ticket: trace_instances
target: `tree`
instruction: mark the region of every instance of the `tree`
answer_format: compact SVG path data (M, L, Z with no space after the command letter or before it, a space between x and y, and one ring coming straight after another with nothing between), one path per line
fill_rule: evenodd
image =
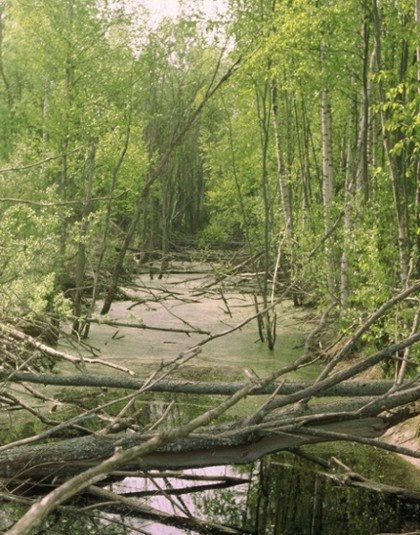
M98 0L35 1L11 0L0 2L0 134L1 138L0 261L2 387L1 400L10 411L18 408L27 415L27 427L0 447L0 475L11 479L4 500L16 501L29 510L9 533L26 533L53 511L65 510L78 499L89 499L93 508L153 515L128 498L100 487L129 471L201 466L213 463L254 461L271 453L319 441L351 440L417 456L416 452L377 441L384 431L418 413L418 296L419 217L418 138L418 2L361 1L229 1L231 15L222 27L184 9L178 21L165 21L152 31L123 10ZM323 339L313 342L318 330L311 335L300 359L263 377L246 368L247 382L206 384L172 380L180 365L197 356L202 346L231 332L210 333L206 325L195 327L182 319L181 329L162 328L167 333L204 337L168 364L157 365L148 380L90 373L91 366L104 366L127 375L132 370L101 358L85 339L98 321L116 328L132 323L133 329L155 329L141 321L114 322L108 315L113 303L137 275L129 254L158 249L162 259L191 239L203 245L203 257L214 243L225 247L235 260L222 262L208 287L219 291L230 314L222 276L234 278L247 266L256 312L245 321L256 321L261 339L275 345L277 305L291 296L296 306L310 305L324 327L329 320L328 350ZM158 391L163 395L219 395L209 409L198 408L178 425L173 417L174 402L158 415L143 408L147 394ZM30 384L69 385L71 399L82 385L94 391L85 406L50 398ZM289 384L284 375L320 357L328 357L316 381ZM230 410L248 396L268 396L248 413L232 419ZM60 334L75 350L55 349L44 343L57 341L58 322L73 328ZM88 373L65 376L49 370L62 360ZM374 368L395 381L357 381L360 375ZM16 383L26 391L21 397L10 387ZM52 412L36 409L40 398ZM153 307L166 299L152 294ZM101 318L94 314L101 297ZM228 533L226 525L211 528ZM344 397L332 403L328 396Z
M178 146L195 123L200 114L207 103L224 83L234 74L241 59L238 59L229 67L223 75L216 77L220 66L217 62L216 68L203 95L197 104L188 110L186 119L182 123L176 131L176 133L164 152L158 156L157 160L153 165L137 198L129 225L119 252L107 291L103 306L101 310L101 314L105 314L109 311L117 290L119 280L123 267L126 254L135 234L145 202L148 198L150 190L162 172L172 156L174 151Z
M400 63L394 67L398 72L398 78L393 82L397 85L387 91L385 85L383 76L387 68L384 62L381 34L382 28L382 18L376 2L374 2L372 10L375 35L375 55L377 64L379 97L384 148L389 166L398 232L398 244L401 282L403 287L407 285L409 280L411 240L409 206L417 189L416 184L418 180L409 169L416 169L416 163L411 159L412 150L417 154L418 138L412 136L414 124L411 112L413 100L418 97L418 91L414 91L414 86L411 81L418 75L414 71L410 77L409 66L409 40L407 36L412 18L412 6L401 6L400 19L403 23L393 31L402 36L400 56Z
M125 97L131 90L131 79L122 63L128 64L133 58L131 53L122 52L121 43L111 44L108 34L126 23L119 17L107 18L95 2L82 3L70 0L65 5L65 9L55 1L31 4L30 8L24 3L17 0L7 5L3 53L3 62L11 93L15 102L16 118L13 134L9 141L13 149L9 154L10 161L19 161L20 165L10 166L9 174L15 177L12 196L16 201L19 197L51 201L51 205L43 210L61 209L60 248L58 253L50 256L56 260L50 272L51 284L46 294L75 291L74 307L75 325L80 321L81 301L91 283L86 280L86 263L95 264L95 244L102 225L103 217L102 205L115 190L116 169L121 168L119 144L127 142L119 131L119 123L125 124ZM108 190L107 177L111 174L114 168L114 183ZM119 186L120 193L129 187L127 183ZM108 255L113 254L111 243L107 243ZM42 80L38 75L39 70L44 73ZM31 161L27 171L24 164ZM42 201L37 209L42 212ZM31 165L34 160L40 165ZM101 171L93 173L95 167Z

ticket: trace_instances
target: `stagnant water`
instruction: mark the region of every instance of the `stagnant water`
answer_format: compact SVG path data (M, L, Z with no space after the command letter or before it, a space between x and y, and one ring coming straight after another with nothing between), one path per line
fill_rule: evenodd
M189 511L198 517L259 534L365 534L418 529L419 505L408 504L370 491L340 487L323 474L323 470L312 463L289 453L282 453L265 459L253 466L237 467L218 467L188 471L201 477L234 475L249 478L249 483L227 489L184 494L180 503L176 497L149 497L150 505L171 514L184 515ZM113 304L112 317L120 320L143 321L146 326L173 329L202 329L214 334L223 332L240 323L256 311L252 295L205 289L210 279L204 274L178 274L151 281L147 275L139 277L137 289L130 294L141 303L125 301ZM306 332L313 328L306 313L287 302L277 306L277 342L273 352L259 339L256 321L251 322L235 332L203 345L202 352L189 363L183 373L185 377L202 380L242 378L242 369L250 367L261 377L295 360L301 353ZM137 370L139 365L147 369L158 361L168 361L205 339L206 335L141 330L133 334L133 330L121 326L116 337L116 328L103 326L92 333L91 342L102 348L102 354ZM352 444L330 444L305 449L327 460L334 455L354 469L375 480L400 485L411 471L410 466L393 455ZM208 397L176 396L178 417L185 421L217 403L217 399ZM118 488L123 492L134 492L140 489L154 491L161 486L179 488L192 485L191 481L173 478L152 481L129 478ZM171 535L185 533L185 528L170 527L148 521L133 520L132 525L152 534ZM149 408L149 417L156 420L175 397L169 394L154 397ZM318 375L321 366L313 365L292 374L290 378L310 380ZM252 398L237 408L238 416L260 404L261 400ZM172 414L172 426L177 416Z
M184 517L190 513L205 520L235 527L239 533L248 533L290 535L394 533L419 530L419 505L402 502L371 491L341 487L326 476L321 466L286 452L270 456L251 466L233 467L227 466L185 471L179 478L169 474L163 479L159 473L154 479L128 478L112 487L122 493L147 493L141 497L150 506L173 515ZM241 294L228 287L221 291L219 286L211 286L211 268L204 274L202 264L196 273L179 273L151 280L147 273L139 276L136 288L127 289L128 298L114 303L107 321L118 322L122 325L92 325L89 342L100 351L100 357L130 368L137 376L146 377L162 363L169 362L209 337L192 331L204 330L213 335L224 332L241 323L255 312L254 298L249 294ZM244 325L241 329L202 345L200 353L175 372L177 376L192 380L234 380L245 379L243 368L251 368L261 377L293 361L301 354L305 336L313 327L306 312L287 302L277 306L277 343L272 352L259 339L256 320ZM329 461L333 455L365 476L394 485L415 485L415 474L409 465L394 455L351 444L340 443L304 448L307 452ZM175 398L176 402L168 421L173 425L193 417L217 404L220 398L208 396L148 395L145 404L145 423L157 420ZM120 533L145 533L160 535L206 532L164 525L148 519L129 518L125 515L124 521L130 528L121 528ZM179 495L177 489L194 486L214 485L214 477L242 477L246 483L223 489L209 489ZM94 527L84 526L86 533L117 533L119 515L108 515L109 526L101 522ZM231 416L242 416L262 403L261 399L250 397L231 412ZM289 378L311 380L320 372L320 364L315 364L291 374ZM168 330L138 329L121 324L140 322L148 327L163 328ZM173 493L166 497L156 491L160 488L173 489ZM184 479L184 475L195 475L198 480ZM114 369L100 371L115 374ZM211 533L225 533L214 529Z

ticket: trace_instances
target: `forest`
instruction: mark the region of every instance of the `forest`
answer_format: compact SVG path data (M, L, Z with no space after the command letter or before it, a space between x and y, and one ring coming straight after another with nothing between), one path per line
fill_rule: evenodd
M420 427L420 0L180 0L177 16L155 17L141 0L0 0L0 504L0 530L8 535L79 532L119 534L149 531L129 531L124 519L147 518L196 533L286 533L267 522L269 506L258 500L256 517L235 525L226 518L200 519L193 512L170 516L113 487L125 477L157 478L156 474L216 465L258 464L261 471L272 454L283 451L310 457L332 478L341 469L339 485L364 485L420 505L420 486L373 481L337 460L334 466L304 448L315 443L354 443L419 459L419 447L385 441L382 436L408 422L418 440ZM289 361L279 361L261 372L258 353L231 373L220 364L203 366L208 347L230 347L230 336L252 331L264 355L275 355L284 342L285 314L303 322L299 349ZM223 329L214 329L209 310L189 316L188 303L207 305L216 297L226 319ZM148 365L124 361L127 339ZM158 306L171 316L157 326L148 316ZM294 373L315 364L317 371L298 380ZM331 532L317 529L315 512L308 535ZM244 478L225 477L224 484L244 484ZM235 317L239 296L248 310ZM181 404L195 406L191 413L182 413ZM176 490L165 484L161 494ZM205 270L203 285L195 281Z

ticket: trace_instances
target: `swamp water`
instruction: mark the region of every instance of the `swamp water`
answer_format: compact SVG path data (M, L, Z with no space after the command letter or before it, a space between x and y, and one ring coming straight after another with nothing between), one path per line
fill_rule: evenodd
M245 533L289 535L368 535L389 532L395 533L420 529L420 506L402 502L371 491L341 487L324 475L322 468L307 460L286 452L267 457L251 466L223 466L184 471L178 475L156 473L154 479L130 478L113 485L112 490L138 497L150 507L180 517L188 517L189 512L198 518L236 528L235 533ZM214 335L229 330L255 313L254 303L251 295L208 289L210 274L179 273L156 281L143 274L139 279L137 288L125 291L131 300L115 302L107 320L121 325L95 324L91 327L89 343L100 351L100 358L128 367L137 377L145 378L159 366L168 363L206 339L207 335L190 332L203 329ZM305 312L286 303L277 307L277 342L273 352L259 341L256 319L237 330L201 346L201 352L171 374L171 378L204 381L246 380L243 369L252 368L258 376L262 377L294 361L302 352L305 334L313 328ZM417 473L404 461L393 455L352 444L330 444L306 447L304 451L325 459L335 456L354 470L374 480L396 485L420 488L420 482L416 482ZM164 535L180 535L184 533L230 533L212 528L190 529L177 525L162 525L151 517L143 519L108 515L109 523L83 524L82 518L75 518L71 525L49 529L42 533L112 533ZM144 403L145 424L158 420L172 401L177 401L167 419L168 426L187 421L214 406L221 397L171 394L147 394ZM243 416L262 404L262 397L250 396L231 410L228 417ZM320 366L315 364L288 375L289 379L312 380L319 374ZM164 328L169 330L138 329L122 324L140 322L149 327ZM241 478L247 482L229 487L230 478ZM180 494L180 489L193 486L202 490ZM105 367L99 372L115 375L121 373ZM164 497L159 488L167 489ZM127 527L118 524L122 519Z

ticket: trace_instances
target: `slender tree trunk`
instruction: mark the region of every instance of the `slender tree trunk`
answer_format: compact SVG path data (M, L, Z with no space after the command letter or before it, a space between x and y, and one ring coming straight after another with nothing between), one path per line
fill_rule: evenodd
M86 190L85 197L83 203L78 241L78 250L76 268L76 287L74 299L74 320L72 326L72 333L78 336L83 326L81 319L82 313L82 302L85 289L85 280L86 262L87 258L86 253L86 243L87 233L89 226L89 216L91 209L91 204L93 185L93 180L95 172L95 164L97 140L91 142L90 152L86 164L88 169L87 173Z
M3 57L3 40L4 20L5 4L0 0L0 79L2 82L6 93L8 116L7 127L4 138L6 142L4 147L2 149L4 157L5 155L6 157L10 149L11 137L13 131L14 117L14 100L8 78L5 71Z
M369 121L369 40L370 35L368 22L366 17L362 24L361 34L363 47L362 52L363 56L362 69L362 84L360 108L360 116L356 155L356 189L362 203L366 203L369 198L368 167L368 143Z
M295 276L297 272L295 247L294 226L293 201L292 199L293 193L292 187L288 179L290 175L289 171L291 163L290 144L291 140L290 121L287 119L285 131L283 128L284 135L287 140L288 163L287 168L284 164L284 160L282 146L282 133L276 80L272 80L272 108L277 166L277 178L284 221L285 228L284 233L286 238L287 250L289 254L290 270L290 278L291 282L296 283ZM301 304L296 285L293 294L294 305L297 306ZM287 102L286 101L285 112L286 117L291 113ZM278 256L280 257L281 252L279 244L279 249ZM274 279L273 284L273 290L276 281ZM282 243L281 239L278 243Z
M383 143L385 152L389 165L397 224L400 272L400 276L402 288L406 288L408 284L409 274L408 235L406 212L406 201L404 179L404 171L402 165L392 153L392 144L387 126L388 118L385 106L387 99L383 80L379 78L379 94L381 106L381 116ZM381 34L382 34L380 13L378 7L377 0L372 0L374 25L377 68L378 72L382 72Z
M340 271L340 310L342 315L347 308L349 300L349 259L348 250L350 246L352 223L352 213L354 197L354 174L352 137L354 125L354 114L350 113L348 129L347 150L346 158L345 181L344 203L343 242Z
M287 183L286 168L283 162L283 155L281 137L281 122L279 109L277 83L273 79L272 86L272 107L274 131L277 166L277 177L285 226L285 231L288 237L290 243L290 247L292 248L294 224L292 206L292 193L290 185ZM286 137L288 134L286 131Z
M166 270L168 262L168 258L172 228L172 206L174 202L175 191L174 190L174 163L172 158L167 164L164 171L161 175L161 180L160 184L161 188L161 202L160 243L161 255L160 270L158 278L161 279Z
M295 109L295 129L297 133L300 166L301 184L301 220L299 228L301 234L305 235L309 224L313 220L310 218L312 193L311 182L310 159L311 134L310 131L309 120L307 116L307 112L304 100L300 99L300 106L298 106L295 99L294 105Z
M323 88L321 95L321 115L322 137L322 174L323 178L322 187L322 191L324 215L324 230L326 237L330 232L333 224L332 215L332 205L334 198L334 174L332 144L332 128L331 113L330 94L328 88ZM334 262L332 250L328 240L325 241L325 252L327 261L328 271L327 275L328 289L331 296L335 295L335 275Z
M264 229L263 233L264 239L264 277L262 287L263 308L268 308L268 302L270 293L268 286L270 275L272 258L271 257L272 230L273 226L272 208L272 204L270 192L268 163L268 153L270 134L271 96L270 91L269 82L265 81L261 92L256 82L254 81L258 117L260 133L261 161L261 184L263 196L264 214ZM274 348L276 335L276 314L271 310L267 310L267 314L260 320L264 322L268 348L271 350Z
M415 167L416 169L416 185L415 208L415 228L420 229L420 155L417 153L417 159ZM416 278L420 277L420 232L418 232L416 237L417 261L416 270L415 274ZM419 95L420 93L420 40L416 48L417 70L418 90ZM415 7L415 20L418 34L420 26L420 0L416 0Z
M70 115L74 99L74 76L72 40L74 16L73 5L73 0L66 1L66 11L67 15L65 33L66 33L65 40L66 46L64 66L65 102L63 113L63 123L64 127L62 136L61 149L63 154L59 180L59 186L60 198L62 202L66 202L69 196L70 182L68 170L68 158L67 154L69 149L70 143L69 144L70 137L69 133ZM62 220L61 224L60 241L60 257L65 260L67 247L68 229L69 220L65 215Z
M132 101L133 91L132 89L127 119L126 132L123 147L118 160L113 171L110 189L105 218L101 249L99 257L93 276L93 284L92 297L88 313L89 317L93 312L95 308L98 292L100 276L103 262L107 248L111 220L113 201L112 197L114 193L117 183L117 178L121 167L124 161L129 146L131 133L132 107ZM84 328L83 335L84 339L88 337L91 323L87 322Z

